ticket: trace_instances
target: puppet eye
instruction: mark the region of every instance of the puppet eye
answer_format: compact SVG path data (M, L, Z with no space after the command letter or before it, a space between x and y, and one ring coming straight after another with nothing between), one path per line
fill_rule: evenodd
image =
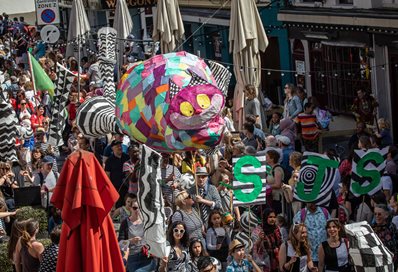
M180 104L180 112L185 116L189 117L193 115L194 113L194 109L192 105L190 103L185 101Z
M211 102L209 97L207 96L209 95L204 94L200 94L196 97L198 105L203 109L207 109L210 105Z

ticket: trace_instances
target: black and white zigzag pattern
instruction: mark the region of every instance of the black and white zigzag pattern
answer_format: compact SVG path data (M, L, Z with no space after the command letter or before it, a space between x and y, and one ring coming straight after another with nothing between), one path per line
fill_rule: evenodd
M318 174L318 166L311 163L311 157L317 157L322 158L328 160L332 160L328 156L316 153L308 152L304 152L302 160L301 168L299 174L299 182L304 184L304 193L309 194L314 188L315 180ZM309 201L318 204L316 205L327 207L329 204L331 198L333 186L338 169L338 161L336 168L326 167L321 187L318 195L315 200ZM294 191L294 199L304 202L309 202L300 197L297 192L297 185Z
M371 181L371 177L367 176L363 177L359 173L357 165L362 158L368 155L373 152L380 154L383 158L382 163L378 164L373 160L369 160L364 166L365 170L370 171L378 171L381 177L384 173L388 151L388 147L379 150L378 148L366 150L361 150L359 149L355 151L352 164L351 186L350 191L356 196L361 195L353 187L353 183L358 182L362 187L369 185ZM379 185L367 194L372 195L382 189L382 184L380 181Z
M109 133L122 133L116 122L115 107L115 86L113 72L115 61L116 30L107 27L99 29L98 34L100 41L100 46L99 67L101 72L101 76L104 84L104 93L103 97L94 97L85 101L77 110L76 123L81 132L87 137L94 138L101 137Z
M10 103L5 100L2 94L0 96L0 161L4 162L9 161L18 161L16 153L15 145L15 141L17 134L17 125L18 121L15 113Z
M236 194L234 192L233 199L233 206L244 206L264 204L266 203L266 160L265 156L255 156L261 163L261 167L256 168L251 165L246 165L241 169L241 173L248 175L257 175L261 178L262 184L261 192L255 200L250 202L243 202L236 198ZM234 191L238 189L242 190L242 192L248 194L252 192L254 187L253 183L249 182L242 182L236 179L235 174L233 184ZM234 166L243 157L235 157L232 161Z
M100 45L99 46L99 67L103 83L104 97L108 97L111 101L115 101L116 96L114 78L114 69L116 62L116 39L117 33L115 29L108 27L104 27L99 30L98 33Z
M228 94L228 88L232 74L227 68L220 64L216 62L209 60L209 65L219 89L223 93L226 98Z
M53 99L52 114L49 130L49 134L48 143L54 146L60 146L64 144L63 140L62 135L67 117L67 113L65 109L69 94L75 75L61 64L57 63L57 80L56 87Z
M138 202L143 219L144 227L144 236L150 253L157 257L166 256L166 229L165 227L166 217L164 209L164 203L160 181L161 179L160 164L161 155L147 146L143 145L142 148L142 162L140 166L140 175L138 183Z
M371 226L365 221L361 222L357 222L352 224L345 225L345 231L349 239L349 253L352 258L353 263L357 272L370 272L393 271L393 255L386 246L385 247L379 238L374 232Z

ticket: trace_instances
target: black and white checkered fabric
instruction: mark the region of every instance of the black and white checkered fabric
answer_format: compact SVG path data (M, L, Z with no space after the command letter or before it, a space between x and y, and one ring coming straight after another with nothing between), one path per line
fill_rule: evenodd
M189 86L194 86L199 85L210 84L205 80L201 78L201 77L194 73L195 72L190 71L191 76L192 76L190 81L188 85Z
M210 60L208 61L209 63L210 69L212 72L218 87L225 97L227 97L228 93L228 88L232 74L227 68L220 64L216 62Z
M393 255L383 244L377 235L373 231L370 225L366 221L349 224L344 226L350 243L349 253L351 256L357 272L382 272L393 271Z
M171 100L181 89L176 83L171 80L169 82L169 96Z

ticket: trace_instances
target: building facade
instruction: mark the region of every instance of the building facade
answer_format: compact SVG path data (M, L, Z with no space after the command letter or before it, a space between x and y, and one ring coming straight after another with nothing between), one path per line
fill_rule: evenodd
M362 89L370 91L379 103L378 116L391 120L395 139L398 140L398 117L394 108L398 100L398 0L325 0L321 1L301 0L293 0L288 7L281 9L278 15L278 19L286 24L291 48L292 68L296 74L296 83L305 86L309 96L315 96L323 106L328 106L331 110L341 113L349 113L351 104L358 90Z

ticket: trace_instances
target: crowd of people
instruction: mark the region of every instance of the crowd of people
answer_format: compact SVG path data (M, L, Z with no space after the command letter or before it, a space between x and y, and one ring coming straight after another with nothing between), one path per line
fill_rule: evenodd
M89 97L102 95L101 76L96 55L82 58L80 68L75 57L64 58L65 48L51 48L41 41L36 29L27 25L22 18L11 20L4 14L0 18L0 65L1 99L8 102L14 110L20 126L30 127L33 131L32 138L16 138L18 161L0 163L0 242L8 244L8 257L16 271L55 271L62 222L61 211L51 206L50 201L65 156L79 149L94 152L120 196L110 215L114 221L127 272L159 271L199 271L204 272L227 271L287 271L291 272L316 271L353 271L349 256L350 245L344 233L344 223L367 221L384 244L394 254L394 263L398 269L398 192L396 184L398 149L393 143L388 120L381 118L374 123L378 104L375 99L363 89L358 89L358 96L353 103L352 111L357 119L357 127L347 144L347 155L339 154L332 148L324 153L331 157L341 157L339 171L335 178L331 201L327 207L320 207L312 203L302 203L293 197L294 188L299 181L299 173L304 151L318 152L318 142L321 132L327 130L332 118L331 113L319 104L315 97L307 97L303 87L288 84L284 85L285 97L283 111L263 111L263 103L257 96L255 86L245 86L245 120L241 131L234 127L232 108L227 107L221 112L227 128L217 152L208 156L203 150L162 154L161 165L162 190L167 217L167 241L171 248L170 255L159 258L149 255L145 247L144 228L137 200L139 171L141 161L139 144L131 140L125 135L106 135L101 139L91 140L82 135L74 121L78 105ZM77 80L72 84L67 105L68 119L63 134L64 146L50 146L47 140L52 111L51 98L46 90L34 90L26 54L29 49L52 80L56 80L55 68L57 61L73 72L82 74L79 93ZM267 204L248 207L233 206L233 174L232 158L244 155L266 155L266 164L271 170L267 172ZM388 147L385 172L382 178L382 190L370 196L357 197L350 192L351 172L355 149L366 149ZM18 213L13 192L14 188L40 186L42 198L41 206L48 212L48 233L53 244L45 248L38 239L39 225L36 217L21 222L13 217ZM251 247L236 238L236 234L242 229L241 218L246 211L252 213L259 221L250 231ZM195 180L194 186L182 186L181 180L184 174L191 174Z

